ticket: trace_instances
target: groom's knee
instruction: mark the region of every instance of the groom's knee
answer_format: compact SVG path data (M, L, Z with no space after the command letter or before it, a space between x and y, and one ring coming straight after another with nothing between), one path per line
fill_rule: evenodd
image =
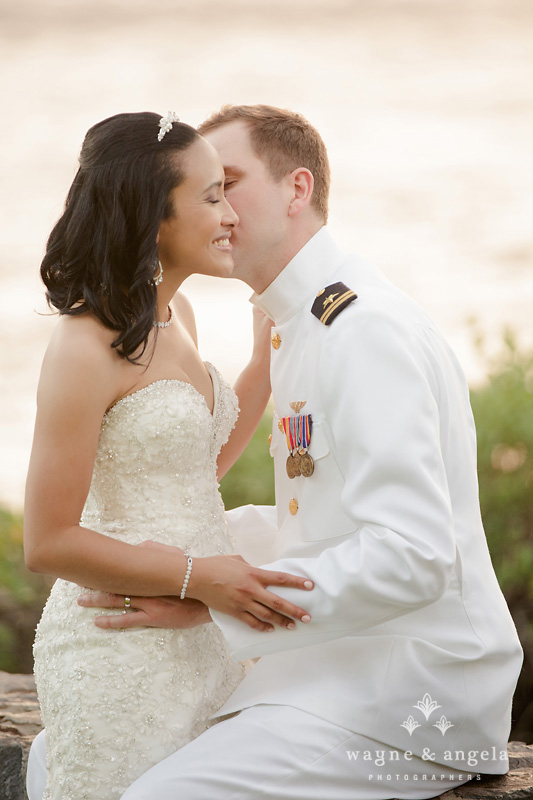
M27 792L29 800L41 800L45 790L47 777L46 772L46 755L45 732L44 730L37 735L32 744L29 754L26 781Z
M211 780L195 770L187 770L185 763L182 769L175 767L175 760L171 758L152 768L133 783L122 796L120 800L202 800L217 797L217 787ZM225 796L221 791L220 798Z
M177 779L174 786L168 786L163 789L157 780L151 785L147 782L143 781L142 778L133 783L125 792L122 796L120 800L164 800L174 800L178 798L186 798L189 800L188 795L183 794L181 784L178 788L178 783Z
M176 796L173 787L168 785L163 789L157 776L153 775L148 778L149 773L142 776L133 783L125 792L122 796L120 800L164 800L172 800Z
M121 800L153 800L153 795L144 793L141 788L136 785L139 782L136 782L126 790L126 792L121 796Z

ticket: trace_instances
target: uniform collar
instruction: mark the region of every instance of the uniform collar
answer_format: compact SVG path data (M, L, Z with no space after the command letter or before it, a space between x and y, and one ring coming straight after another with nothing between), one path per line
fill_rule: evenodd
M287 321L326 285L328 276L334 272L346 257L336 244L326 228L322 227L304 246L265 290L259 295L255 293L250 297L250 302L264 312L278 325Z

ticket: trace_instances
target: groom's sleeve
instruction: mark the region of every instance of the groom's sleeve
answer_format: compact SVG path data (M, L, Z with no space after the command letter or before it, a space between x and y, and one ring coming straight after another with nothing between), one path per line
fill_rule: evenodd
M235 543L235 552L240 555L253 566L257 566L272 559L272 547L274 539L278 531L276 512L276 506L266 506L246 505L225 512L226 519Z
M327 422L331 430L335 459L344 479L339 496L343 511L353 520L353 532L338 538L333 530L312 537L324 546L316 557L294 557L263 564L263 568L302 575L314 581L315 587L311 592L275 587L275 593L307 610L313 619L308 625L297 622L294 630L278 628L268 633L257 632L233 618L213 611L211 616L223 632L237 660L300 647L358 633L432 603L444 593L452 575L455 561L454 519L440 443L440 417L435 369L443 371L443 385L458 378L449 367L433 368L430 364L432 342L421 343L422 334L385 318L362 320L348 348L338 349L336 341L325 347L319 364ZM457 388L452 410L463 415L465 426L470 425L467 404ZM347 310L334 325L341 326L349 314ZM316 495L321 495L317 469ZM439 349L438 359L446 361L444 351Z

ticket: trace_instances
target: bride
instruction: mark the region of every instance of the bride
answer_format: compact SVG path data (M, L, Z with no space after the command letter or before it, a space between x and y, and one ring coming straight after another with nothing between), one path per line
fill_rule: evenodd
M41 270L49 301L61 314L44 359L38 392L38 408L25 503L25 551L29 569L57 576L34 640L35 675L46 733L48 800L116 800L139 775L201 733L243 676L244 665L232 662L221 632L210 620L208 606L227 613L260 630L292 625L307 612L273 595L266 587L280 585L304 588L304 578L259 570L234 555L217 482L243 450L264 411L269 395L269 325L266 318L254 320L255 339L252 359L236 383L236 396L214 367L202 361L198 352L193 311L178 287L191 273L227 277L232 273L231 233L238 220L224 195L224 173L217 153L191 126L150 113L118 114L89 129L80 153L80 166L67 197L65 211L50 234ZM98 611L77 605L81 586L125 595L123 614L132 606L129 595L164 595L183 612L184 630L139 629L105 630L92 624Z

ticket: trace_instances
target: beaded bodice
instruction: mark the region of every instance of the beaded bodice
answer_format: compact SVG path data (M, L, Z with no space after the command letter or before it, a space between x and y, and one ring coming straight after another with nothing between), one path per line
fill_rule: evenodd
M155 538L165 543L189 547L195 545L191 538L195 531L204 531L214 515L223 511L215 475L217 456L235 423L238 410L236 396L214 367L206 364L212 378L214 390L214 407L211 413L203 396L190 383L173 379L156 381L117 402L106 414L103 419L90 489L81 520L81 524L135 544L147 538ZM175 540L181 531L188 541Z

